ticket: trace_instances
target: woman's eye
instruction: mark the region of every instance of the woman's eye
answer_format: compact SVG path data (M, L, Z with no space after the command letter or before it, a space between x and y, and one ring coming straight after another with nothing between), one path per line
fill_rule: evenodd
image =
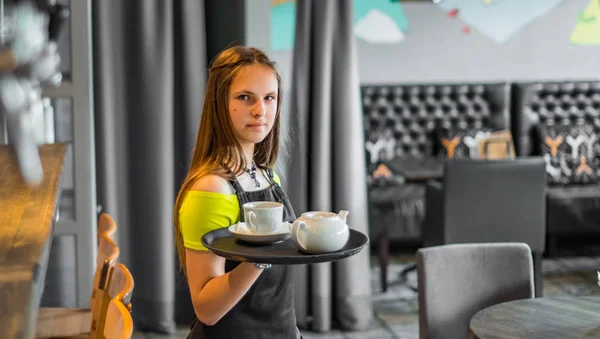
M270 101L273 100L275 100L275 97L273 96L267 96L266 99Z
M247 95L240 95L239 94L238 99L244 100L248 100L249 98L249 96Z

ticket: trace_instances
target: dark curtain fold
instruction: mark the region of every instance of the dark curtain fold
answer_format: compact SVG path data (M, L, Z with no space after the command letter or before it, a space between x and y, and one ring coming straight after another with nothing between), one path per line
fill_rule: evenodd
M357 60L352 24L353 17L351 0L326 1L316 0L297 0L296 37L294 46L291 103L292 122L295 131L292 136L293 142L289 172L290 181L288 191L297 213L311 210L338 211L342 209L349 210L348 223L350 227L368 234L366 171L364 155L364 142ZM299 325L318 331L326 331L330 329L334 320L344 330L358 330L367 328L372 318L373 311L370 296L369 249L365 248L359 255L337 262L297 267L298 281L307 281L307 284L298 284L295 302Z
M125 1L93 1L94 88L98 200L104 211L110 213L119 224L118 241L121 251L121 261L129 267L135 279L133 299L135 324L137 328L150 331L170 333L175 331L175 309L191 320L193 313L187 288L178 272L172 229L172 210L177 190L185 173L194 143L201 112L207 64L206 55L204 2L195 0L164 1L160 0L129 0Z

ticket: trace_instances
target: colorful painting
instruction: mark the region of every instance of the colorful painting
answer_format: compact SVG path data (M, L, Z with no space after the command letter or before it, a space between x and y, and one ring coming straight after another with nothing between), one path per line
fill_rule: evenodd
M499 44L503 44L509 40L513 35L522 29L528 24L543 16L549 12L565 0L490 0L474 1L452 0L444 0L437 4L438 7L448 13L456 13L453 17L457 18L473 29L477 30L490 38Z
M575 27L570 37L571 43L581 45L600 45L600 0L591 0L586 9L577 16Z
M292 0L272 0L271 5L270 37L271 43L271 49L274 51L289 50L293 49L295 35L296 3Z
M375 44L391 44L398 43L404 40L408 27L408 22L400 2L392 2L388 0L354 0L354 32L357 37L367 42Z

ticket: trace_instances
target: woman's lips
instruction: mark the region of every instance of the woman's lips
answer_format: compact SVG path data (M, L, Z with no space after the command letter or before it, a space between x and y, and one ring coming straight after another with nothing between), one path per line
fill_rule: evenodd
M245 125L249 128L255 130L259 130L263 128L263 127L267 125L265 124L247 124L249 125Z

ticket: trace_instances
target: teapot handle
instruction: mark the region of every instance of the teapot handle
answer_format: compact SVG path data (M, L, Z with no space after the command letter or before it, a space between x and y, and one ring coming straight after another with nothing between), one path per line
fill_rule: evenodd
M305 230L307 229L307 225L304 221L300 220L298 220L294 223L298 225L297 226L295 230L295 232L291 232L291 236L293 237L293 241L298 244L301 248L302 250L306 251L306 247L305 245L301 243L300 239L299 234L301 230Z

